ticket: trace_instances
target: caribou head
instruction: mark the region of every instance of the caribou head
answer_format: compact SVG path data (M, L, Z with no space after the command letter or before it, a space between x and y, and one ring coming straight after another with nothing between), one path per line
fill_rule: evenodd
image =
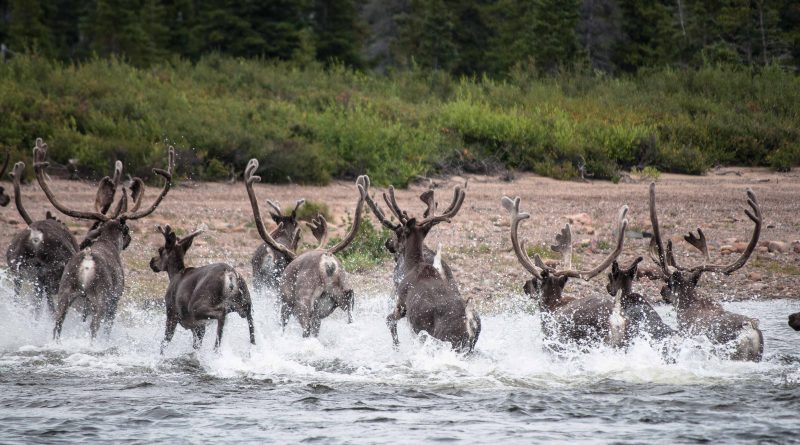
M532 275L532 279L526 282L524 289L532 298L537 298L542 309L549 311L566 302L562 297L563 290L569 278L579 278L587 281L604 271L621 253L624 241L624 235L627 225L626 215L628 210L628 206L623 206L620 210L617 222L617 238L615 248L600 264L590 270L580 270L572 267L572 240L571 227L568 223L556 237L556 244L552 246L553 250L560 252L562 257L562 268L558 270L545 264L537 253L532 259L529 257L523 243L519 241L518 230L520 222L531 217L530 215L519 211L520 197L513 198L504 197L501 204L511 214L511 240L513 249L521 265Z
M34 150L34 169L38 183L53 206L62 213L73 218L95 222L79 248L83 249L102 239L117 244L120 250L127 248L131 241L130 232L126 221L141 219L151 214L159 205L170 189L175 158L174 148L170 146L168 153L168 170L156 169L152 171L166 180L161 192L147 208L141 209L145 192L145 186L143 180L137 177L132 179L130 186L122 188L122 194L115 207L111 213L107 213L111 206L119 184L122 171L122 163L117 161L113 178L105 177L101 180L96 197L93 211L82 211L69 208L61 203L50 188L44 172L50 163L45 160L48 145L38 138ZM129 209L128 203L128 191L133 202Z
M368 195L365 200L373 213L382 225L394 233L393 237L386 241L385 246L398 260L398 264L404 264L406 269L411 269L413 265L434 258L433 251L424 247L424 240L432 228L442 222L449 222L459 211L467 194L462 188L457 186L454 190L454 196L449 206L440 214L436 214L438 206L432 189L423 192L420 198L427 206L421 218L414 218L400 208L396 200L394 187L390 186L387 192L382 193L383 199L392 214L398 222L396 223L387 218L377 203Z
M702 253L704 260L702 264L692 267L688 267L677 264L674 254L672 240L668 240L665 248L661 235L656 208L655 191L655 183L650 183L649 196L650 217L653 229L653 236L651 240L649 252L651 258L659 268L656 273L666 283L660 292L666 301L674 304L678 307L685 307L692 304L698 297L695 291L703 272L720 273L729 275L744 266L756 248L760 234L762 222L762 214L755 195L751 189L747 190L747 202L750 209L745 209L745 213L755 224L749 244L741 255L733 261L727 264L712 264L705 235L701 228L697 228L697 235L690 233L684 236L684 240Z

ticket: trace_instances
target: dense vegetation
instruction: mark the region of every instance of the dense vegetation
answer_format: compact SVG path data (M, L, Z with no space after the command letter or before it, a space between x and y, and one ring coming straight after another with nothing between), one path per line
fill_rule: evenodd
M173 55L195 60L211 52L246 58L260 57L304 63L314 59L325 63L336 60L354 68L388 70L416 65L460 75L488 75L501 78L518 66L533 67L538 73L584 67L609 73L634 72L642 68L671 66L696 67L719 62L750 66L779 65L796 70L800 63L800 2L791 0L240 0L0 0L0 41L13 53L32 51L43 56L63 60L81 60L93 56L121 56L136 66L149 66Z
M562 178L575 177L582 163L597 178L613 178L619 168L654 166L663 171L699 173L716 164L768 165L785 170L800 159L800 78L773 66L756 72L744 68L706 67L694 70L661 69L621 78L574 74L539 78L520 71L507 80L456 78L438 71L410 70L384 76L370 75L337 66L325 67L313 64L300 68L292 64L209 56L196 62L176 61L141 69L116 60L99 59L76 64L62 64L35 57L16 57L0 66L0 144L13 148L19 157L28 156L35 136L43 136L50 142L52 158L60 164L75 157L83 174L108 171L113 160L119 158L145 176L150 166L163 164L166 142L179 148L179 174L209 179L227 179L231 167L240 173L249 157L261 158L264 180L324 183L331 178L351 178L365 171L378 184L403 184L416 176L443 169L481 170L510 167Z
M118 157L142 176L163 162L165 143L179 148L179 175L204 179L223 179L241 171L249 157L261 158L264 180L324 183L332 178L352 178L365 171L379 184L404 184L415 177L439 171L495 171L512 167L565 179L586 173L598 178L616 178L620 169L652 167L664 171L700 173L717 164L770 165L783 171L800 162L800 79L800 4L787 0L740 1L542 0L307 0L299 1L93 0L0 0L0 39L4 63L0 63L0 145L13 149L15 157L27 157L36 136L46 137L56 163L75 159L82 176L98 176Z

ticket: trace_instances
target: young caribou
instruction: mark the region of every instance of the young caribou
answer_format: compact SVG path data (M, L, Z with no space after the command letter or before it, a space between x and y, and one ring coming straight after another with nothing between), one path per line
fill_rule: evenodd
M362 176L357 179L357 187L360 195L354 215L354 221L346 237L331 248L326 248L327 234L327 226L324 218L320 214L309 225L319 244L317 248L300 254L275 240L265 228L253 187L253 182L260 182L261 177L254 175L260 163L255 159L251 159L245 170L245 185L251 205L257 230L259 234L266 244L289 259L280 281L281 322L284 329L290 316L294 314L302 328L304 337L318 336L322 319L328 316L338 307L347 312L348 322L352 322L353 291L347 282L347 274L335 254L345 249L355 238L362 216L364 198L367 191L368 183Z
M399 223L389 221L380 208L368 194L365 199L380 223L394 232L394 238L386 245L396 256L396 266L394 276L395 291L397 298L394 311L387 318L394 345L398 346L397 321L406 316L414 333L425 331L434 338L449 343L456 350L468 352L473 350L480 334L481 321L470 300L465 301L461 296L458 287L447 264L441 261L440 252L435 254L424 245L424 240L432 228L442 222L449 222L458 213L465 198L465 191L456 186L451 204L441 215L436 215L436 204L432 190L425 191L420 198L428 206L421 220L411 217L399 207L394 194L394 188L390 186L388 193L383 194L384 201Z
M704 264L690 268L677 265L674 257L672 241L668 240L666 250L662 242L655 204L655 184L651 183L649 193L650 216L654 234L650 246L650 256L659 267L660 278L666 283L661 292L664 299L675 306L679 331L686 335L705 335L712 343L732 346L731 358L735 360L752 361L760 361L763 353L763 336L756 319L724 310L721 304L708 296L698 294L696 289L703 272L721 273L728 275L744 266L757 245L762 223L761 209L752 190L747 189L747 203L751 209L745 209L745 213L755 224L751 239L745 251L734 261L726 265L709 264L710 258L705 236L702 229L698 228L698 236L690 233L683 238L704 255Z
M609 336L610 328L610 316L613 310L614 301L607 297L593 295L579 298L562 296L563 290L569 278L579 278L587 281L601 273L619 256L622 250L627 222L625 218L629 207L623 206L620 210L617 223L617 237L615 249L597 266L591 270L581 271L572 267L572 253L571 228L568 223L556 238L557 245L552 248L562 253L564 269L560 270L545 265L539 256L535 254L532 262L518 236L518 228L521 221L530 218L529 214L519 212L520 198L503 197L502 205L511 214L511 242L518 260L525 269L532 274L533 278L525 283L524 289L532 298L538 297L543 333L550 339L587 343L606 340Z
M289 258L272 248L267 243L262 243L256 250L251 261L253 277L253 285L255 289L274 289L278 287L280 278L289 262ZM300 238L300 230L298 226L297 211L305 202L304 198L296 201L295 207L289 215L283 214L279 203L267 200L268 206L272 208L269 215L278 226L270 234L274 240L291 250L296 252Z
M173 147L168 148L168 170L154 169L154 173L164 178L165 183L159 195L147 208L140 210L145 190L143 180L134 178L129 188L133 203L132 207L128 209L127 189L123 187L121 197L112 213L108 216L98 210L92 212L71 209L61 204L50 189L45 176L45 170L48 165L43 148L37 147L34 151L34 168L38 182L51 204L62 213L75 218L95 221L94 225L81 245L82 250L73 255L65 267L59 286L54 332L54 338L58 339L69 307L77 298L83 298L88 307L84 316L91 312L92 318L90 328L93 339L96 335L101 323L105 323L106 332L111 329L116 312L117 304L124 290L124 271L121 259L121 252L128 247L131 240L127 221L141 219L151 214L163 200L170 188L175 155Z
M158 255L151 259L150 267L155 273L168 272L169 284L165 296L166 318L165 336L161 346L161 354L173 337L178 322L185 329L193 331L193 348L199 348L205 333L206 321L213 319L217 321L217 336L214 348L218 349L221 343L226 315L233 311L247 320L251 344L255 344L254 328L250 294L244 279L228 264L217 263L196 268L184 266L184 256L191 246L195 237L202 233L202 229L179 239L168 224L164 229L158 225L157 229L164 237L164 245L158 249Z

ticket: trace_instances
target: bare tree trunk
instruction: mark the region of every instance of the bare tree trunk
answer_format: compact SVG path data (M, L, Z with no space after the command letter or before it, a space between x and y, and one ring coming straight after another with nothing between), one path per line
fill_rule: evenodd
M682 32L683 37L686 38L686 33L684 20L683 11L682 1L681 0L677 0L678 12L679 20Z
M767 46L765 33L763 13L763 1L756 2L758 8L759 18L759 23L761 36L762 46L762 53L763 63L765 66L768 64L767 51Z

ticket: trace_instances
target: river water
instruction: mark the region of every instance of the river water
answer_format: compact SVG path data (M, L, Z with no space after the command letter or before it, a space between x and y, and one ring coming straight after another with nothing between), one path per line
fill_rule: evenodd
M669 361L643 340L624 352L600 347L586 352L570 351L558 356L544 351L538 320L522 297L483 317L483 330L474 355L463 357L429 340L413 337L405 320L399 324L401 347L394 350L384 321L391 308L390 294L357 296L354 324L348 325L340 312L323 321L319 339L303 339L294 320L284 334L279 329L273 296L254 294L257 346L248 345L246 323L234 314L229 316L221 352L213 352L214 331L211 325L200 352L192 352L190 334L180 328L163 356L158 353L165 319L162 308L121 307L112 334L93 342L75 313L68 317L61 344L51 341L51 320L33 320L28 309L13 304L7 287L0 291L0 443L112 442L117 443L233 443L408 443L461 441L471 443L530 443L534 442L627 443L786 443L800 440L800 335L786 325L787 314L800 311L800 301L759 301L727 303L728 309L760 318L765 337L766 360L757 364L719 360L702 341L685 341ZM672 311L665 307L658 309L674 326Z

